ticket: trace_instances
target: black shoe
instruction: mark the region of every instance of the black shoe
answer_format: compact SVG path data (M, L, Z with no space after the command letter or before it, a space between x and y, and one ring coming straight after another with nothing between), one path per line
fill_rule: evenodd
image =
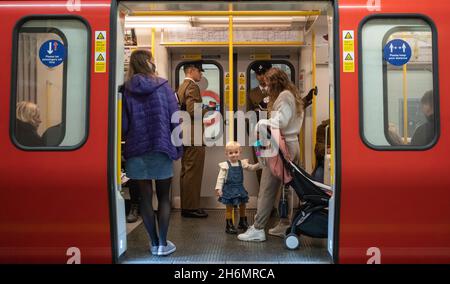
M132 204L130 209L129 213L126 218L128 224L129 223L133 223L137 221L139 216L138 209L139 205L137 204Z
M232 219L226 219L226 233L231 234L237 234L237 231L232 221Z
M206 218L208 215L205 213L203 214L197 210L190 210L182 209L181 214L183 217L190 218Z
M208 215L205 210L204 212L204 209L200 208L196 210L198 211L197 212L200 214L205 215L205 217L208 217Z
M247 217L240 217L240 220L238 225L238 229L246 231L247 230L249 226L247 221Z

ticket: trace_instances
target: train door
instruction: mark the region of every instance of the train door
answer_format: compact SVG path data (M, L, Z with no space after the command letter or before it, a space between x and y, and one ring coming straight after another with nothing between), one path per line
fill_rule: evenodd
M205 79L198 83L203 95L203 104L221 113L224 119L222 127L224 143L228 139L239 140L240 132L246 132L245 121L234 118L247 111L247 95L251 88L258 87L251 67L261 60L266 60L285 71L304 96L315 84L312 79L315 42L311 32L320 18L324 22L317 34L320 39L328 36L332 21L332 5L327 1L314 2L308 1L267 3L264 10L260 10L259 3L188 2L178 3L150 3L122 1L118 4L117 63L117 86L123 82L123 67L127 62L127 55L134 49L147 49L154 55L158 76L168 79L175 90L184 78L183 64L188 61L202 60ZM170 263L175 259L183 261L253 262L263 260L271 262L289 262L291 257L299 264L312 256L314 261L326 262L330 260L325 240L302 240L301 252L285 250L283 239L268 235L269 240L260 245L257 254L252 243L241 243L233 236L224 234L224 210L211 210L208 218L200 220L183 218L177 209L171 215L170 237L177 245L177 254L163 260ZM201 207L208 209L224 208L217 200L214 190L218 172L218 163L225 160L224 147L216 145L207 148L202 181ZM143 236L147 239L145 228L141 225L128 234L128 252L124 257L124 262L146 261L155 262L161 260L149 255L148 248L141 243ZM244 185L250 195L248 217L254 219L259 184L255 172L245 172ZM172 188L172 206L180 209L179 178L181 162L176 160ZM328 91L331 80L324 80L325 84L320 86L324 98L323 112L328 115ZM237 242L239 249L248 251L244 257L235 253L235 249L230 250L221 242L228 243L230 238ZM241 158L253 161L252 143L245 141ZM321 63L325 68L331 68L328 52L329 42L321 41L325 52ZM205 134L206 138L213 138L218 131L207 127ZM309 134L310 147L304 146L309 156L313 150L314 141ZM276 226L279 218L271 218L268 229ZM217 244L216 249L211 253L211 235ZM274 21L274 27L263 26L269 19ZM235 117L229 118L227 111L232 111ZM306 110L305 117L311 117L311 113ZM300 56L303 52L309 56ZM125 58L119 58L125 53Z
M0 30L4 38L0 47L1 71L0 85L3 91L0 97L1 114L0 123L0 145L2 160L0 164L0 198L3 202L0 211L0 262L35 262L82 263L111 262L112 258L108 196L108 83L109 1L99 1L85 5L80 1L3 1L0 4L0 16L3 20Z
M341 94L338 110L340 117L338 128L340 132L341 182L339 217L339 261L380 263L401 262L448 262L450 242L449 219L450 214L448 169L450 165L448 150L450 139L448 130L449 88L445 81L449 75L445 63L450 60L447 50L449 29L448 16L450 5L447 1L434 1L432 5L423 1L372 1L340 0L339 5L340 66Z

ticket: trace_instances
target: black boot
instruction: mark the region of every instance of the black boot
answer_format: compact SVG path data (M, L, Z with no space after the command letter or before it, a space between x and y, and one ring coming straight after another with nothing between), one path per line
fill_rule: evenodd
M231 234L237 234L237 231L232 221L232 219L226 219L226 233Z
M246 231L247 230L249 226L247 221L247 217L246 216L244 217L240 217L240 220L238 225L238 229Z

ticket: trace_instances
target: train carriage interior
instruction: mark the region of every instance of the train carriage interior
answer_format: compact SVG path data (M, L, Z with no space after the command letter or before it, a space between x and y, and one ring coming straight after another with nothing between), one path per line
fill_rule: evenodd
M117 89L125 80L131 51L138 49L150 50L153 55L158 76L167 79L175 91L184 79L183 65L188 61L201 60L204 71L202 80L198 84L200 88L204 105L212 106L214 111L223 115L223 120L216 119L213 124L205 128L205 138L216 139L223 132L230 131L226 111L247 111L248 91L258 86L253 66L263 60L286 72L304 98L316 86L318 91L310 105L306 106L299 139L301 156L300 166L310 173L315 169L315 151L316 127L333 119L330 115L333 93L333 5L326 1L240 2L236 3L216 2L134 2L128 1L119 3L117 19L116 74L116 85ZM214 189L219 169L217 164L225 160L224 146L206 147L205 162L202 180L200 206L209 214L208 218L183 218L180 214L180 161L175 162L171 191L172 210L168 238L177 245L177 252L167 257L152 256L149 251L147 234L141 216L134 222L126 222L131 209L130 192L130 182L118 181L116 187L116 227L118 239L117 254L122 263L327 263L332 261L333 213L330 209L328 239L317 239L301 236L299 249L293 250L286 249L283 238L267 235L268 241L257 243L239 241L235 235L225 234L225 206L218 202ZM256 209L259 186L257 175L253 172L244 172L244 184L250 198L247 208L248 221L252 224ZM333 172L332 145L328 145L329 150L325 153L324 184L333 185ZM241 158L254 162L253 149L245 139ZM278 202L276 202L267 229L276 225L278 218ZM116 175L123 175L123 158L116 155ZM290 210L295 211L301 202L296 195L292 194L293 206ZM234 119L234 135L239 135L236 125L240 122ZM157 208L157 198L153 198L153 207ZM118 141L116 146L121 147L126 141ZM224 13L233 10L232 16ZM235 221L239 211L235 210ZM121 104L117 101L118 111Z

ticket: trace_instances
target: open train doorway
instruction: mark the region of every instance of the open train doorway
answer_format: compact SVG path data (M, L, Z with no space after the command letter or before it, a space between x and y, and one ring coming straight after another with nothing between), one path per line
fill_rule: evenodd
M223 118L217 120L208 133L213 139L222 131L224 142L206 148L200 195L200 205L210 216L200 219L183 218L180 213L180 161L175 162L170 197L172 209L168 237L177 247L176 252L164 258L151 255L148 235L140 217L134 222L127 223L127 218L133 206L130 200L130 183L119 177L127 174L123 171L121 147L126 141L119 140L121 125L121 99L116 100L117 114L116 171L117 175L116 196L116 233L118 237L116 247L120 262L127 263L330 263L333 257L334 198L330 200L328 219L328 238L318 239L300 236L300 247L295 250L288 250L283 237L268 235L267 229L276 225L279 218L278 201L274 201L271 217L266 227L267 240L263 242L242 242L234 235L225 233L225 207L217 201L214 190L219 169L218 163L225 161L224 143L238 138L239 120L228 119L227 112L248 111L250 103L248 94L252 89L259 88L254 67L260 62L265 62L286 72L305 100L303 125L298 125L299 131L300 166L311 174L322 164L322 182L334 187L335 174L334 157L333 100L334 96L333 67L333 3L328 1L263 2L238 2L234 3L214 2L172 2L122 1L117 6L116 88L125 83L130 54L137 49L145 49L152 53L158 76L167 79L172 89L177 90L183 78L184 65L191 61L202 62L204 80L197 83L203 93L202 100L206 107L213 105L215 112ZM256 212L260 181L254 172L244 172L244 184L249 194L247 216L251 226ZM243 143L242 159L248 159L252 164L256 161L252 145L246 139ZM290 211L294 214L303 203L293 191ZM316 148L319 142L324 144L321 164L318 160ZM322 125L324 131L318 136L317 128ZM158 208L157 199L153 198L153 207Z

